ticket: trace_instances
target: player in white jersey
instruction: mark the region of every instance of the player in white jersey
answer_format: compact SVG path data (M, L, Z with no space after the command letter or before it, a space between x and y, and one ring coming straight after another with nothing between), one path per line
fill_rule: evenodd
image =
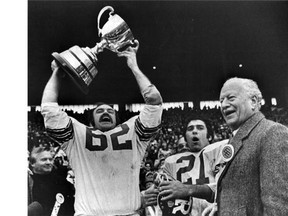
M212 144L204 148L203 154L205 163L209 166L210 172L212 172L214 177L214 181L207 185L210 188L210 195L208 194L209 190L207 190L208 192L206 195L206 199L209 198L209 202L213 202L213 204L212 205L208 205L202 212L202 216L205 215L213 216L217 210L216 197L217 182L221 174L224 169L226 164L233 156L234 152L225 155L225 151L227 151L227 146L229 150L231 148L228 142L228 138L224 140L220 141ZM202 185L202 188L198 188L199 192L200 191L204 189L206 191L205 187L206 185ZM228 157L226 156L229 155Z
M169 181L164 181L161 183L159 188L160 192L158 200L160 207L165 214L165 215L178 216L187 215L200 216L206 207L212 204L208 203L213 201L214 194L213 190L216 186L215 177L217 170L214 169L219 153L216 146L223 144L216 144L209 145L209 143L212 139L212 131L210 125L206 120L197 117L188 119L186 126L186 131L184 136L190 149L190 151L174 155L167 158L164 165L164 172L168 175ZM208 149L208 156L204 149ZM221 143L227 142L226 140Z
M119 125L116 125L116 112L113 108L106 104L98 105L93 111L93 123L94 127L89 127L68 116L65 112L61 111L57 103L57 99L59 91L61 76L58 65L53 61L52 63L53 73L44 90L42 100L42 112L46 129L52 137L60 142L68 157L71 166L75 175L75 216L93 216L138 215L137 211L143 204L141 197L139 186L139 180L140 164L142 160L147 146L150 140L160 129L162 110L162 99L160 94L156 88L141 71L138 66L136 55L139 46L139 42L135 39L136 47L130 47L117 55L127 57L127 65L131 70L135 77L146 104L140 114Z

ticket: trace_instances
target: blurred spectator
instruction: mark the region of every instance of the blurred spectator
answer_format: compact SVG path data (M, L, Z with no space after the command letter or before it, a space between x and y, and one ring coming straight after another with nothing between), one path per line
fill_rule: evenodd
M55 152L53 148L48 146L39 146L32 148L29 159L28 182L28 216L34 215L41 216L50 216L56 200L56 194L61 193L64 197L64 203L60 207L58 214L58 216L65 216L74 214L74 188L72 184L67 181L65 176L60 175L54 167L54 158Z
M187 151L189 151L189 149L187 145L187 142L186 142L184 137L180 137L177 143L177 153L181 153Z
M146 172L148 172L152 170L153 168L153 164L151 160L146 160L145 165Z
M154 167L158 170L160 169L163 164L165 159L169 156L173 154L172 153L170 150L166 150L166 151L161 148L160 148L158 152L158 156L154 163Z
M158 144L156 140L155 140L152 142L151 143L147 150L148 155L146 156L152 161L153 165L155 161L158 157Z
M146 189L150 188L153 184L154 178L154 172L150 171L146 173L145 178L145 187Z
M63 150L62 150L59 145L55 150L56 153L54 157L54 168L57 169L57 172L64 177L67 178L68 172L69 171L71 170L67 156Z

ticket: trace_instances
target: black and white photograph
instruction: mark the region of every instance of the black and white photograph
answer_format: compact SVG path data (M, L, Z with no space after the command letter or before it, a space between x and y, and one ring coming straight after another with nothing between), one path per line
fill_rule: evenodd
M25 160L25 185L23 198L26 210L19 215L38 216L192 216L257 215L284 216L288 213L288 1L131 1L63 0L27 0L26 5L26 15L20 19L27 19L25 57L15 51L10 57L17 67L18 58L24 59L26 67L22 69L25 79L21 80L10 71L10 78L2 81L8 83L10 88L25 92L25 128L17 129L25 132L25 139L21 143ZM13 81L27 83L22 90ZM9 28L18 28L11 24Z

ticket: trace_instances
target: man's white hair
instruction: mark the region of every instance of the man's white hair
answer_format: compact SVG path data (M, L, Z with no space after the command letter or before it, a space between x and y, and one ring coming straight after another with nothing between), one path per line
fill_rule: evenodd
M244 89L246 94L251 98L254 97L256 97L257 102L257 106L258 110L260 110L262 103L261 105L262 99L263 97L261 92L257 84L254 80L245 78L232 77L234 78L230 78L224 83L223 87L226 83L235 82L240 83Z

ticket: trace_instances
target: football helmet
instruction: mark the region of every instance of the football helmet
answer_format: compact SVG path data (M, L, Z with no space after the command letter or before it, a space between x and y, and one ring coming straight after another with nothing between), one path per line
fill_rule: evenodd
M157 203L161 210L163 216L187 216L190 214L192 207L193 202L193 198L191 197L189 197L181 199L171 199L167 201L163 201L161 200L162 196L158 195L157 199ZM155 173L154 178L155 185L157 186L163 181L168 181L170 180L166 174L164 173Z
M161 200L161 196L158 195L157 200L158 205L162 211L162 215L169 216L187 216L190 214L192 207L193 202L193 198L191 197L187 197L187 199L172 199L167 201L163 201Z

